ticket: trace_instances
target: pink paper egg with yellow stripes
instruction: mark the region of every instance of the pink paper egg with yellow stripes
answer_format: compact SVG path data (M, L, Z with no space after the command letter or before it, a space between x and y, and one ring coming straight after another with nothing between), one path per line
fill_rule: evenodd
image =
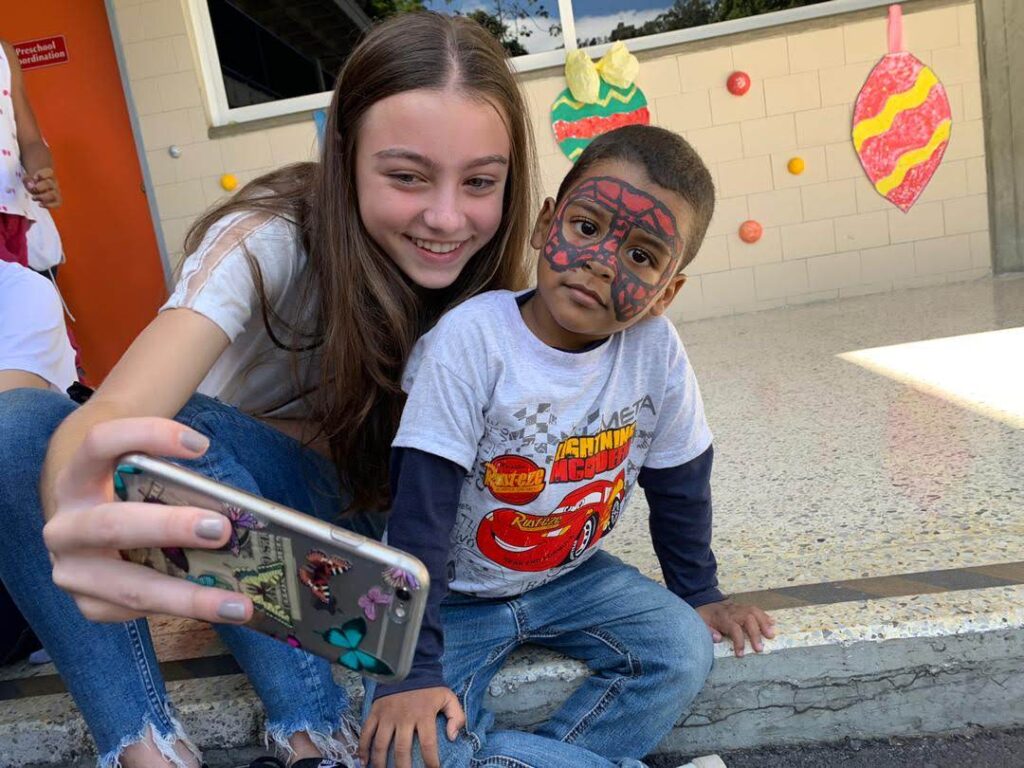
M897 50L883 57L873 69L856 100L853 116L852 139L863 168L878 192L906 213L911 208L928 184L944 155L951 133L951 112L946 90L932 70L909 52Z

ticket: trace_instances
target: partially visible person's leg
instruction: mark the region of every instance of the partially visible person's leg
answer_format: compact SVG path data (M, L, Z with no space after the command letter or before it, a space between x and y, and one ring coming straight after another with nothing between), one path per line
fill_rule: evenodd
M712 667L713 647L710 632L696 611L669 591L602 550L572 572L519 598L525 639L585 661L593 674L549 720L536 729L536 734L580 747L613 760L639 759L650 753L672 728L702 688Z
M0 578L52 657L66 685L84 717L98 748L101 767L145 768L174 765L178 768L192 768L200 764L169 704L145 621L103 625L86 620L68 595L53 584L51 564L42 539L43 517L38 489L40 471L50 437L58 425L77 406L66 397L46 390L31 389L0 392L0 523L4 531L4 548L0 556Z
M210 448L202 458L180 463L218 481L379 539L383 528L383 517L364 513L351 518L339 518L345 499L339 490L333 463L265 424L219 401L198 395L193 397L175 419L210 437ZM350 713L346 690L333 681L330 662L243 627L222 625L217 630L247 674L267 710L267 738L292 757L326 756L345 763L356 752L358 727Z

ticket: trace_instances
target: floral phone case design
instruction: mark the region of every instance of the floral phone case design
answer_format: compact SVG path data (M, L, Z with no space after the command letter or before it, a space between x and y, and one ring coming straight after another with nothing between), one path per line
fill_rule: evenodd
M195 583L243 593L254 601L254 614L247 626L377 680L394 682L403 679L410 669L429 588L429 576L423 564L414 557L373 540L210 479L160 459L134 453L121 459L114 475L115 494L122 500L199 507L222 513L231 521L232 531L227 544L219 549L148 548L123 552L126 559Z

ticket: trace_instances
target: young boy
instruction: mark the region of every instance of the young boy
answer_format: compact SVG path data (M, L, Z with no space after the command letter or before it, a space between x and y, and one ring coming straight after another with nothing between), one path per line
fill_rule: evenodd
M426 766L633 767L663 739L700 690L712 665L711 642L729 634L741 656L746 633L757 651L774 623L762 610L729 602L718 590L711 540L711 441L697 384L676 330L663 314L686 280L681 271L697 253L713 211L714 191L709 172L688 143L664 129L636 125L605 134L590 144L540 214L530 244L541 251L535 292L491 292L468 301L445 316L417 345L402 381L409 396L394 444L392 471L394 493L387 541L422 558L432 578L427 612L410 676L399 684L368 686L369 713L361 742L361 759L382 767L392 740L397 768L411 765L419 751ZM529 641L585 661L593 674L551 718L532 733L494 730L482 703L491 679L512 650ZM600 549L639 483L650 505L650 528L668 590Z

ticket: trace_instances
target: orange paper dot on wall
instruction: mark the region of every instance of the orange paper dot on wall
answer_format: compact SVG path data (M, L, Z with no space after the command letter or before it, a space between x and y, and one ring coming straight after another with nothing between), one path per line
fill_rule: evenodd
M735 71L729 77L727 81L727 88L732 95L741 96L748 92L751 86L751 81L749 76L746 72L740 71Z
M805 169L805 162L803 158L799 157L792 157L787 164L787 168L790 173L794 175L799 175L803 173Z
M220 184L224 190L231 191L238 187L238 180L236 176L229 173L221 176L220 180Z
M763 229L761 224L754 220L747 220L740 225L739 232L740 239L746 243L751 244L757 242L761 237L763 233Z

